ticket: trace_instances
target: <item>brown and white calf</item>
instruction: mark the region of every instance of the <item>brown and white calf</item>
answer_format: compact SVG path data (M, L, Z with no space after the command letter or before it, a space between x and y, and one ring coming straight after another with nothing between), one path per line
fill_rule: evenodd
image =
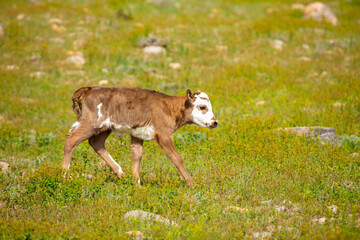
M218 123L212 111L212 107L208 95L200 91L193 93L188 89L185 96L170 96L154 91L137 88L113 87L109 88L103 87L84 87L77 90L72 97L73 103L73 109L77 117L77 121L73 124L66 137L62 167L65 169L69 168L72 155L78 144L88 139L89 143L102 159L111 167L119 178L123 175L122 169L118 164L105 149L105 141L111 132L120 137L125 133L131 134L131 140L132 169L134 178L140 183L140 162L142 157L144 140L155 140L163 150L174 165L177 167L185 181L190 185L194 183L191 176L184 167L182 158L176 149L173 142L173 133L183 125L193 123L202 127L215 128Z

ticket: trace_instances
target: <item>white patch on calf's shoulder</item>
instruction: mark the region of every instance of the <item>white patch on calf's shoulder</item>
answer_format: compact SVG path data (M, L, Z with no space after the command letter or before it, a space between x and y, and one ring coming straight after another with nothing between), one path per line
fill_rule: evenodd
M101 108L102 104L101 102L98 106L97 104L98 113L98 117L97 121L99 121L102 116L103 116L101 112Z
M80 124L77 120L72 126L68 133L69 133L76 129L80 126Z

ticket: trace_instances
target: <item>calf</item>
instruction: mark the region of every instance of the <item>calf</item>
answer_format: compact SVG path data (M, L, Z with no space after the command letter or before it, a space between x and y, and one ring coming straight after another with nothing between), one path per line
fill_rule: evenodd
M142 157L144 140L155 140L171 161L177 168L186 182L190 185L194 183L193 179L184 167L182 158L175 148L172 135L178 129L184 125L193 123L202 127L215 128L218 123L212 111L212 107L208 96L204 93L199 91L193 94L188 88L185 96L170 96L154 91L137 88L113 87L109 88L103 87L82 87L75 92L72 98L73 104L73 109L78 120L73 124L66 137L62 167L65 169L69 169L72 155L77 145L88 139L89 143L100 157L110 166L119 178L123 175L122 169L118 164L105 149L105 141L111 132L120 137L125 133L131 134L131 144L132 166L133 176L140 185L140 162Z

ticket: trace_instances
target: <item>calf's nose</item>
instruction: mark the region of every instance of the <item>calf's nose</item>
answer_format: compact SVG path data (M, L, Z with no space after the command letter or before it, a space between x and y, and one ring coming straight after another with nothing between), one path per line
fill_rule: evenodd
M218 123L218 121L214 121L212 125L213 128L217 127Z

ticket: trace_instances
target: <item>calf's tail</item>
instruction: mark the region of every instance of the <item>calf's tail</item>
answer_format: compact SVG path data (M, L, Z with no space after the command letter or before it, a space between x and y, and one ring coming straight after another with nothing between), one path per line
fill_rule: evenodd
M72 99L73 105L72 106L73 110L76 115L77 119L78 119L81 117L82 113L82 108L85 95L90 89L91 91L91 87L83 87L74 92L73 97L72 95Z

